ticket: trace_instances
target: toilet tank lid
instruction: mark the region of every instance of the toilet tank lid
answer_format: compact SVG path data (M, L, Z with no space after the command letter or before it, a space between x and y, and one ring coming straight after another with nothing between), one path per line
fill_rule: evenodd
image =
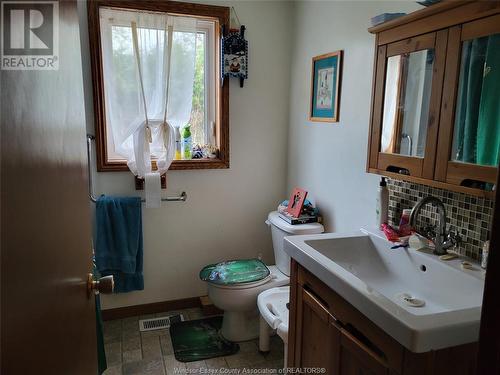
M277 227L287 233L294 235L317 234L324 232L324 228L322 224L318 223L312 223L292 225L288 223L283 219L282 219L277 211L269 212L268 218L268 222L273 225Z

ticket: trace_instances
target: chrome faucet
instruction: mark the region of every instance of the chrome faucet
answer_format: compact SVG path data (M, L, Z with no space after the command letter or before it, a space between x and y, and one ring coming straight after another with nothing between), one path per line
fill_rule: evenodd
M427 204L431 204L437 207L439 219L436 231L427 231L421 235L433 241L435 245L434 254L439 255L447 254L448 249L456 246L461 242L461 238L459 235L452 232L447 232L446 225L447 218L446 209L443 202L437 198L432 196L428 196L421 199L413 208L410 215L410 226L416 230L416 219L421 209Z

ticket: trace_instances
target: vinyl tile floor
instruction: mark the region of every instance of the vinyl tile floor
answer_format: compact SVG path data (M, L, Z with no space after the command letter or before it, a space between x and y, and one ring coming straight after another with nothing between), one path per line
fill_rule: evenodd
M178 362L174 357L172 343L168 329L143 332L139 332L139 319L145 319L170 315L176 313L182 313L185 320L198 319L204 317L200 309L194 308L178 311L173 311L156 314L132 317L123 319L104 322L104 336L106 356L108 368L103 375L163 375L186 374L235 374L252 373L248 370L260 370L253 373L276 373L283 367L284 349L283 341L277 336L271 336L270 352L264 355L258 351L258 340L254 340L240 343L240 351L234 355L187 363Z

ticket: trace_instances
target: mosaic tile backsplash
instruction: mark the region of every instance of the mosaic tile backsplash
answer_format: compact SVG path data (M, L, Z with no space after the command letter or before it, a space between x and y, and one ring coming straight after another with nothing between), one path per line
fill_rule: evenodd
M460 234L462 242L456 250L460 254L480 261L484 241L488 240L490 236L490 228L493 211L494 201L489 199L464 194L403 181L389 179L387 184L389 192L389 223L394 226L399 224L400 217L403 209L411 208L422 198L429 195L434 196L442 200L446 208L448 229ZM417 228L422 229L430 225L436 225L439 217L436 208L431 205L426 205L421 211L417 223Z

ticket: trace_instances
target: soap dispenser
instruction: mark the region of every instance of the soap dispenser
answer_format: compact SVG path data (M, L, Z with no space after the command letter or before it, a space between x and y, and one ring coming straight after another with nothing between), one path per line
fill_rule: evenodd
M386 182L385 177L382 177L377 191L376 206L376 223L379 228L383 223L388 223L388 207L389 195Z

